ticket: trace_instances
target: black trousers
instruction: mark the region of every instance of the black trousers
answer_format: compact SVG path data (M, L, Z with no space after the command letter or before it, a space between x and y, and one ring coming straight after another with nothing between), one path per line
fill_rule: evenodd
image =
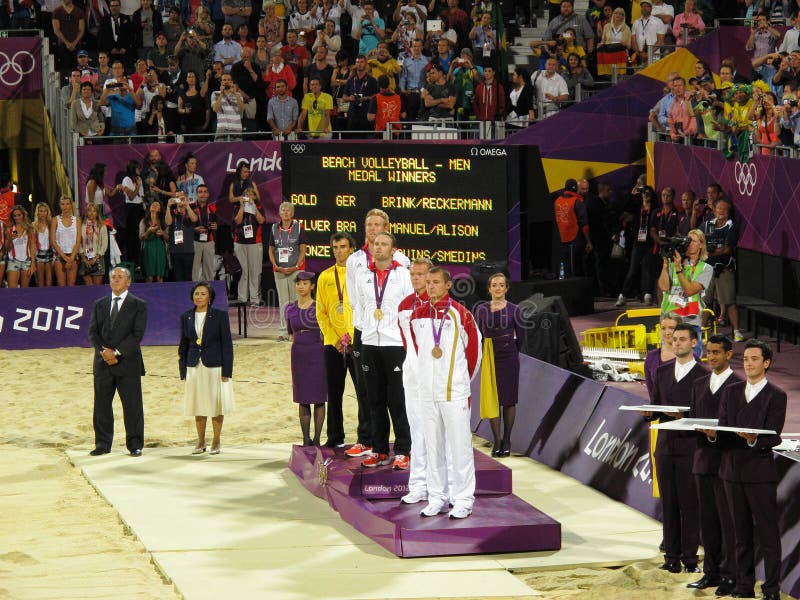
M345 440L342 405L346 378L348 371L356 391L357 399L359 394L358 377L355 361L352 353L344 356L332 345L324 345L324 356L328 397L327 408L327 443L332 444L343 444ZM363 401L359 399L358 404L360 412Z
M703 572L709 576L735 579L735 542L733 521L727 501L722 481L714 475L695 475L699 505L700 531L705 554L703 565Z
M356 371L356 376L354 380L358 405L358 417L357 442L366 446L372 446L372 442L370 422L370 410L366 379L363 369L363 361L361 337L361 331L355 328L354 332L353 351L352 356Z
M110 450L112 446L114 431L113 400L115 392L119 392L123 410L124 422L126 433L126 446L129 451L143 448L144 434L144 421L141 384L141 376L115 376L102 364L94 376L94 400L93 423L95 434L95 448Z
M394 453L408 455L411 447L410 431L405 408L404 388L402 378L402 369L405 358L405 349L401 346L380 346L362 345L363 364L362 371L365 375L367 386L370 411L370 422L373 453L389 454L389 444L390 416L395 435Z
M781 557L781 540L778 525L777 494L777 484L773 482L759 483L743 483L724 481L724 488L734 523L736 556L736 592L754 592L755 580L754 530L758 531L759 545L764 563L765 576L762 591L765 595L779 593Z
M125 238L125 260L132 262L137 266L141 266L141 241L139 237L139 227L140 221L145 217L144 204L126 203ZM135 274L131 273L132 278Z
M688 567L696 567L698 563L699 529L699 517L695 484L692 472L693 455L690 453L678 455L664 454L657 451L655 455L657 473L663 511L663 531L666 562L673 563L681 562Z
M173 280L177 282L188 281L192 281L192 270L194 257L194 253L177 253L171 252L171 260L172 264ZM189 243L193 244L193 240L189 240Z

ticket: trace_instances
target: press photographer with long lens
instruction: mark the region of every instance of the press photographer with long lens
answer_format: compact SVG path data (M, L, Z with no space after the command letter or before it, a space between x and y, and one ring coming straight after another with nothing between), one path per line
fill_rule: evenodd
M663 259L663 266L657 284L663 295L661 314L673 313L682 317L683 321L693 326L698 332L698 342L694 352L699 358L702 354L702 343L701 320L704 307L703 293L713 279L713 268L705 262L708 256L705 234L700 229L692 229L686 238L667 238L661 246L661 255Z

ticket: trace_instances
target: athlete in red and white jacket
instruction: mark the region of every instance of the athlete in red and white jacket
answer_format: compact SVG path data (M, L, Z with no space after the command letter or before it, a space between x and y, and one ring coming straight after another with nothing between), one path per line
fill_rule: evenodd
M405 298L398 307L398 322L406 351L406 356L403 365L403 382L406 410L411 438L410 467L408 485L409 492L401 498L403 503L412 504L427 500L426 472L427 468L425 440L424 436L422 403L418 391L419 378L416 369L417 356L411 340L410 319L413 312L417 307L428 304L426 285L427 274L432 265L430 259L420 258L412 263L410 269L411 281L415 291Z
M416 359L417 390L422 403L424 418L424 432L426 448L428 505L421 511L421 516L433 516L448 510L448 499L453 502L450 518L466 518L471 514L474 502L475 475L470 426L470 382L478 371L481 359L481 336L471 313L463 306L450 298L448 292L452 284L449 272L441 267L432 267L427 276L428 305L417 306L410 318L412 340ZM447 470L447 455L451 456L452 470Z

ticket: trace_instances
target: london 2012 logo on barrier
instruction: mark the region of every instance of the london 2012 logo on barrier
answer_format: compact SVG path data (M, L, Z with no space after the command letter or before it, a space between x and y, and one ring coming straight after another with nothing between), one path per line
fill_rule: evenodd
M36 64L36 60L32 53L24 50L19 50L10 57L4 52L0 51L0 83L10 87L16 87L23 81L24 77L32 72Z
M734 178L739 190L740 195L752 196L757 180L757 169L755 164L751 163L743 163L736 161L734 165Z

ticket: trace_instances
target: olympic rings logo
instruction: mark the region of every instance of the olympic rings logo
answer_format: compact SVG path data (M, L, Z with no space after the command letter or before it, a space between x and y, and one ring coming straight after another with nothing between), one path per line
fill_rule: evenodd
M757 182L757 170L755 164L751 163L743 163L736 161L734 168L734 178L736 183L737 183L740 195L744 195L751 196Z
M5 52L0 51L0 81L5 85L9 87L16 87L23 81L24 77L32 72L36 65L35 59L32 53L21 49L10 58ZM10 80L5 77L11 71L15 76ZM27 65L20 61L19 57L27 57Z
M297 154L301 154L305 152L305 145L303 144L291 144L291 149L292 153Z

